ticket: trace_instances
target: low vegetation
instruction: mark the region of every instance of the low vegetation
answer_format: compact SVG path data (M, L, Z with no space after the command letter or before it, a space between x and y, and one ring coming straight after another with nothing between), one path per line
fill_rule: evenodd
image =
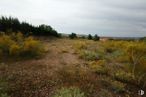
M56 92L53 97L86 97L84 93L82 92L81 91L79 88L73 87L69 87L71 88L62 88L56 91Z
M39 41L30 36L31 37L24 37L23 34L21 34L20 32L16 34L14 32L12 35L8 35L4 34L0 35L0 54L1 58L15 58L13 57L17 58L24 57L22 58L29 57L36 57L42 55L44 51L43 44Z
M39 37L25 36L19 32L14 34L0 34L0 55L1 59L0 68L0 96L3 97L119 97L117 96L126 97L138 97L137 91L140 89L146 90L146 50L146 46L144 41L118 41L114 40L102 41L95 41L93 36L92 40L76 38L70 39L64 38L56 39L37 38ZM19 58L24 59L22 58L32 58L28 60L13 60ZM12 58L13 62L7 60ZM41 58L40 56L44 54ZM47 53L45 49L47 49Z
M93 42L87 43L86 41L82 41L83 43L81 44L83 44L89 45L85 47L87 48L78 48L78 50L76 50L79 57L80 58L84 59L87 63L89 68L94 72L99 75L106 76L110 77L113 81L109 81L108 86L110 86L114 89L111 90L118 92L116 93L120 93L126 90L125 87L125 85L135 85L135 87L140 87L141 89L145 89L146 87L146 79L145 81L146 73L145 75L146 67L145 69L146 63L146 47L145 42L141 41L121 41L109 40L109 41L93 43Z

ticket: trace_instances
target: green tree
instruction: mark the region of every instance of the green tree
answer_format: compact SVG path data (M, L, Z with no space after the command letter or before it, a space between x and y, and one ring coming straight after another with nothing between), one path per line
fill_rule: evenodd
M94 39L95 41L99 41L100 37L96 34L95 33Z
M59 36L56 30L54 30L51 26L42 24L43 25L35 26L34 26L26 22L20 22L17 18L7 17L2 16L1 18L0 16L0 31L2 32L6 32L6 34L11 34L13 32L19 32L19 31L23 33L24 35L28 36L28 35L43 36L52 36L59 37Z
M93 38L91 34L89 34L88 37L89 40L92 40Z
M69 38L73 39L78 37L77 36L76 33L72 33L69 35Z

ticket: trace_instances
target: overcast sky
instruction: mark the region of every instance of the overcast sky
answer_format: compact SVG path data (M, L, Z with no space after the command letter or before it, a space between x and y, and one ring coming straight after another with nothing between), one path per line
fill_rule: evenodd
M138 36L138 37L142 36L146 36L146 0L0 0L0 15L6 16L10 16L19 18L19 20L24 21L26 21L34 25L46 24L50 25L59 32L64 33L69 33L73 32L81 34L97 34L101 36L126 36L130 37L131 36L133 37Z

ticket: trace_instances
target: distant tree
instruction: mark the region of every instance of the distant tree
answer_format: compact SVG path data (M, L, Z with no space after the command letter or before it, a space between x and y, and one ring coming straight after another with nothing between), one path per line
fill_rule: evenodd
M76 33L72 33L69 35L69 38L73 39L78 37L77 36Z
M91 39L93 38L91 34L89 34L88 37L89 40L93 40Z
M145 41L146 43L146 36L140 39L141 41Z
M94 39L95 41L99 41L100 37L96 34L95 33Z

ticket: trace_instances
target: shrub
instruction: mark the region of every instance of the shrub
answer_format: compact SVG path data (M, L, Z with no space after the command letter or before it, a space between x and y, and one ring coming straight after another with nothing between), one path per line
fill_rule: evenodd
M146 54L146 47L145 43L135 43L137 44L132 44L128 45L128 46L126 50L126 52L129 56L129 61L134 64L138 63L142 57L144 57Z
M122 63L126 63L129 62L128 57L129 56L127 56L123 54L124 55L121 55L117 56L115 60L118 62ZM122 51L121 50L121 52L122 52Z
M12 33L10 36L12 39L13 40L20 44L21 43L24 41L24 37L22 33L20 32L16 33Z
M146 68L145 64L146 60L146 46L144 42L139 42L137 43L132 43L128 45L125 53L128 57L129 61L132 65L131 64L132 68L132 72L134 75L135 76L140 72L145 72Z
M62 88L56 91L56 92L53 97L85 97L85 95L79 88L73 87L69 87L71 88Z
M11 45L15 43L15 41L14 41L10 38L11 37L7 35L3 35L1 36L0 37L0 48L3 52L4 54L8 54L9 53L9 49Z
M11 35L6 35L4 34L0 36L0 54L1 56L4 55L4 57L14 57L12 56L23 57L21 56L26 57L32 57L40 55L43 53L44 49L43 45L39 42L41 41L36 40L31 37L29 37L25 38L21 33L17 33L16 35L15 33Z
M20 49L22 49L19 45L15 44L12 44L9 49L9 53L10 55L19 56L20 55L22 50Z
M40 41L35 40L31 37L30 37L26 38L26 40L24 41L23 50L23 55L25 56L29 56L29 57L33 56L37 56L41 54L43 51L42 45L41 45Z
M122 83L117 81L111 81L110 83L110 87L114 92L118 93L122 93L126 91L125 88L125 84Z
M120 70L121 71L116 72L114 78L117 80L124 82L130 82L130 83L134 82L134 75L132 73L128 73L124 71Z
M87 49L87 43L83 41L80 41L76 43L75 42L74 46L77 51L80 50Z
M138 85L144 87L145 87L146 82L145 84L146 79L145 78L146 64L146 47L145 42L136 42L138 43L133 43L129 44L129 45L126 50L127 56L129 57L129 61L132 65L131 66L132 72L136 80Z
M104 44L104 49L106 53L113 53L117 48L115 46L115 42L114 41L110 41L105 43Z
M97 54L95 52L86 50L82 50L80 53L79 57L86 60L91 61L98 59L97 58Z
M95 62L97 61L90 62L92 63L89 63L89 67L95 72L99 74L103 74L107 75L109 70L108 69L106 65L107 65L105 60L98 60L100 61Z

